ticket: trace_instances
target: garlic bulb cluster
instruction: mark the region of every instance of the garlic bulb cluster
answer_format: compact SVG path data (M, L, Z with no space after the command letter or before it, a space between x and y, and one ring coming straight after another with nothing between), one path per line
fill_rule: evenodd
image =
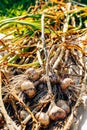
M43 126L45 128L49 125L50 121L50 119L47 113L42 112L38 112L35 116L38 121L40 122L41 126Z
M58 102L56 103L58 107L62 108L66 113L66 114L70 113L70 108L67 104L66 101L62 100L58 100L60 101L56 101Z
M38 112L35 116L38 121L40 122L41 126L46 127L49 125L50 121L50 119L54 121L56 121L60 119L65 119L65 118L70 111L70 109L66 102L64 100L60 100L56 103L58 104L55 104L54 100L52 100L49 107L47 112L46 113L42 112Z
M35 96L36 92L36 90L33 83L31 81L27 80L25 80L21 85L21 90L26 93L29 97L29 98L33 98Z
M70 78L66 78L61 82L61 86L62 90L66 90L69 86L74 84L74 81Z
M59 119L64 119L66 117L66 113L63 109L59 107L58 107L53 101L50 105L48 112L48 114L51 120L57 121Z

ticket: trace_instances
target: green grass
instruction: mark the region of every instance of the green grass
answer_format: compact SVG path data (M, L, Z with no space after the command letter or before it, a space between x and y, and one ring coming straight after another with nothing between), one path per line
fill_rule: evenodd
M19 16L27 13L27 9L28 9L30 5L34 5L35 4L35 0L18 0L20 1L16 0L0 0L0 20L5 19L3 18L10 17Z

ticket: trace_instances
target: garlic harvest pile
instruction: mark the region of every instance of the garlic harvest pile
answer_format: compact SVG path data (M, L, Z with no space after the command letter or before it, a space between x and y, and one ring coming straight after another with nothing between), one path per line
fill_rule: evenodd
M0 76L1 74L0 85L1 89L0 90L0 129L4 130L4 128L11 130L56 130L54 129L63 130L71 130L72 124L74 124L75 120L79 123L79 120L75 119L78 113L78 107L82 104L81 96L86 96L87 76L87 28L83 28L87 20L87 7L84 8L79 6L79 7L63 1L64 0L36 0L36 5L33 7L32 5L28 10L28 15L20 16L5 20L2 20L0 24L2 32L2 34L5 28L8 32L5 32L6 36L0 40L0 51L3 55L0 59ZM6 40L4 39L10 35L14 35L14 38L10 40ZM12 32L9 34L10 30Z

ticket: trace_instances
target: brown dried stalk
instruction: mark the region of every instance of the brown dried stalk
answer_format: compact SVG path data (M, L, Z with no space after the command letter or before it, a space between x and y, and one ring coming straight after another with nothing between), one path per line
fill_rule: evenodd
M43 67L43 63L41 57L39 49L40 41L38 41L37 46L37 54L38 60L41 66L42 67Z
M17 102L18 101L25 109L30 115L31 113L31 117L32 117L34 122L38 124L36 119L35 118L33 114L23 101L17 96L15 92L13 92L10 94L12 99L13 96Z
M64 54L65 48L63 47L62 46L61 51L58 57L53 66L53 69L56 69L60 62Z
M50 64L52 67L58 57L60 52L60 46L56 51L56 55L54 55L50 61Z
M46 60L46 72L47 82L48 90L48 94L52 94L51 85L49 77L49 65L48 60L49 62L48 53L46 47L45 39L44 34L44 22L45 14L43 12L41 20L42 30L42 40L44 52Z

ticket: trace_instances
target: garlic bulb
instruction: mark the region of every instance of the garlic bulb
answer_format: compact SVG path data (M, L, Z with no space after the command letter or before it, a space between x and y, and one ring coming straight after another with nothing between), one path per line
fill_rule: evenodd
M31 86L33 89L34 85L31 81L27 80L25 80L21 85L21 90L23 91L25 91L28 90Z
M36 92L36 91L35 87L30 87L29 89L24 92L30 97L28 98L33 98L35 96Z
M62 90L64 90L71 85L75 84L74 83L74 81L70 78L66 78L61 82L61 86Z
M36 90L33 83L31 81L27 80L25 81L21 84L21 90L25 92L29 97L30 98L34 97L36 93Z
M63 109L66 113L67 115L70 111L70 107L67 105L66 101L62 100L60 100L56 103L57 105L57 106Z
M28 68L30 69L26 70L25 74L27 74L31 80L35 81L39 79L41 74L41 71L37 71L33 68Z
M49 125L50 121L48 114L43 112L38 112L35 116L38 121L40 122L41 126L45 127L45 128Z
M48 114L51 120L55 120L55 121L59 119L64 119L66 117L66 113L63 109L59 107L53 102L50 104L50 107L48 111Z
M29 114L25 111L23 110L21 111L20 112L20 118L24 120L28 115Z

